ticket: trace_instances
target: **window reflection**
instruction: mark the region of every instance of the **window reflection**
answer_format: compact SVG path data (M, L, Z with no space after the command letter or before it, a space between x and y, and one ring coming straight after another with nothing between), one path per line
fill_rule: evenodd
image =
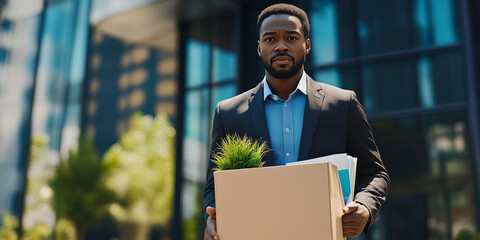
M186 74L186 87L192 87L207 83L210 77L210 44L196 40L189 39L186 43Z
M452 0L422 0L392 1L369 0L361 1L357 10L360 45L360 55L365 55L389 51L426 46L452 44L459 41L458 33L456 31L458 28L456 20L457 16L456 2Z
M196 239L197 232L202 228L198 224L203 217L203 213L200 206L203 192L202 188L206 172L206 167L203 163L207 161L208 151L208 138L209 134L208 121L208 99L209 91L207 89L188 92L185 97L185 110L184 114L185 124L183 142L183 176L182 197L181 201L182 207L182 215L184 231L184 239Z
M431 67L431 63L428 58L422 57L418 62L418 69L417 73L418 81L418 86L420 98L420 105L426 107L432 107L434 104L435 95L433 91L434 87L433 85L433 81L431 71L432 65Z
M458 1L450 0L416 0L394 1L372 0L353 1L341 0L324 0L320 1L312 0L311 4L310 19L311 23L312 57L314 65L324 64L357 56L362 56L413 48L454 44L460 41L458 21Z
M236 87L234 83L231 83L223 85L217 87L212 90L212 102L211 109L215 109L217 103L221 101L234 96L235 94L236 96Z
M321 1L311 1L311 11L309 15L311 26L312 56L313 64L316 65L336 61L355 56L355 41L351 40L355 38L354 23L354 4L347 0L325 0Z
M186 52L185 67L185 82L186 87L184 121L183 156L183 179L181 203L182 205L183 239L203 239L204 227L204 213L202 201L203 192L206 176L209 152L210 135L215 105L220 101L236 95L237 55L234 49L233 30L233 14L226 13L213 19L204 19L194 22L187 27L187 39L185 43Z
M37 144L39 138L43 139L43 145L38 146L32 145L30 149L41 148L44 153L33 158L29 166L25 210L23 222L27 227L31 227L38 223L43 223L48 226L53 227L55 223L55 215L49 204L49 199L45 199L39 195L39 189L44 188L49 189L48 184L48 179L52 176L53 172L49 171L44 171L40 174L39 169L52 169L60 160L60 148L65 112L67 107L64 103L66 95L65 89L69 83L68 73L69 69L69 63L72 53L70 50L74 36L71 31L74 27L74 18L75 3L72 1L64 1L53 5L45 9L45 21L42 36L42 44L40 48L37 78L37 86L35 90L35 104L33 105L32 126L32 142Z
M417 59L384 62L375 64L369 64L362 68L362 89L364 89L364 104L368 112L380 112L412 108L423 107L427 108L445 104L457 103L466 101L465 95L464 74L462 56L459 52L440 54L429 56L424 56Z
M69 149L76 146L76 142L80 133L79 123L80 119L80 100L81 82L83 78L88 26L88 12L89 1L83 1L63 0L46 5L45 12L45 21L41 33L42 43L39 47L39 58L32 118L32 131L30 151L31 155L29 161L23 221L24 226L28 228L40 223L53 227L55 223L55 216L49 204L52 193L47 181L52 176L52 171L63 155L64 158Z
M327 70L317 71L314 76L314 80L315 79L318 81L328 84L338 87L342 87L342 85L338 70L336 69L329 69Z
M359 68L355 67L351 67L347 68L331 68L319 70L315 72L313 76L314 80L332 85L341 88L355 91L358 97L361 97L362 93L359 83L360 83Z
M226 81L234 79L237 75L236 70L237 63L237 59L236 54L232 51L226 50L218 47L214 47L213 52L213 61L212 70L213 74L212 78L213 82L217 82Z
M471 162L468 146L466 140L468 134L466 122L465 123L466 115L464 112L456 112L438 116L428 116L423 118L423 122L426 126L425 133L427 137L427 144L429 152L429 159L431 175L436 176L440 179L440 184L445 186L440 187L440 192L437 197L441 198L435 202L442 202L444 206L437 204L430 207L431 214L428 221L430 230L435 233L441 232L450 236L455 236L458 231L466 228L471 230L475 230L475 195L473 191L473 179L470 166Z
M379 112L417 107L417 95L416 72L416 62L411 60L404 60L402 61L392 61L369 65L362 68L362 75L364 94L364 104L367 112Z
M450 239L462 229L475 229L475 197L472 172L467 141L468 132L466 128L466 115L464 111L446 113L413 117L374 121L372 126L376 135L376 141L382 153L382 157L391 176L392 182L388 201L381 213L383 218L387 223L383 228L376 230L385 234L381 239Z
M462 110L467 102L463 51L459 20L460 12L458 0L412 0L394 1L372 0L310 0L310 10L313 76L315 80L355 91L370 118L375 120L372 124L378 145L392 180L392 188L387 202L371 232L355 239L451 239L462 228L475 230L475 209L474 194L466 126L466 111L454 112L446 107L458 106L457 111ZM426 109L445 112L440 114L427 115ZM411 117L398 116L399 111Z
M459 52L455 52L444 54L439 54L433 55L430 59L431 68L429 69L434 80L432 92L433 92L434 101L435 105L466 101L466 91L464 66L465 68L463 53Z
M185 177L190 178L195 181L201 181L205 176L201 174L205 171L200 172L203 168L203 162L206 161L207 153L208 136L209 104L209 92L208 88L203 90L189 91L185 97L185 114L184 155Z
M0 65L5 65L9 63L10 57L10 51L4 47L2 46L0 46Z
M37 42L39 31L40 13L34 10L20 19L10 20L8 16L13 16L20 13L25 9L11 9L5 8L10 4L5 1L0 1L3 6L0 6L0 20L2 24L0 31L0 113L0 157L0 212L6 212L18 216L19 212L18 205L19 197L22 190L23 169L25 160L24 150L29 147L25 143L27 142L26 135L29 111L31 102L36 52L38 46Z

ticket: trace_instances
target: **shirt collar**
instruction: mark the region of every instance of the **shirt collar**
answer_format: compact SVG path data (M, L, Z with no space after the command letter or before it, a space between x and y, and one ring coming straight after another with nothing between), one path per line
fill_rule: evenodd
M298 90L299 91L303 93L305 95L307 95L307 91L306 90L307 87L306 74L304 70L301 78L299 82L295 91L294 92ZM263 92L264 94L264 101L266 100L269 95L275 96L274 95L271 90L265 76L263 80L264 84Z

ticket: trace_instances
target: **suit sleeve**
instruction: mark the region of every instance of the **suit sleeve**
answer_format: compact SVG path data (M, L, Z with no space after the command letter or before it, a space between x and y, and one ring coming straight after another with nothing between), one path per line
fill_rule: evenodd
M348 126L347 130L348 138L347 153L358 158L357 167L355 193L355 201L365 206L370 211L370 219L363 231L367 232L371 224L375 220L382 205L385 202L389 187L390 179L382 161L379 151L375 143L372 131L363 108L357 99L356 94L351 92L349 109Z
M203 200L203 205L204 209L205 221L209 216L205 211L208 206L215 207L215 195L213 171L212 169L217 166L212 162L213 156L217 151L217 148L220 143L222 138L225 136L225 132L220 115L220 102L216 107L212 129L212 136L210 150L208 165L207 176L207 181L204 189Z

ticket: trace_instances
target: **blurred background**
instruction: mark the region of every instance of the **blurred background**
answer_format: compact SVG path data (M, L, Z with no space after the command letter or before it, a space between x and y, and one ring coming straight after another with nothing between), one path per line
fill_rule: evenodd
M399 239L454 239L476 233L480 227L480 138L480 2L475 0L295 0L287 1L219 0L0 0L0 215L0 239L73 239L203 239L204 225L202 204L213 111L217 102L254 87L264 77L263 67L256 51L256 18L261 10L271 4L281 2L292 3L304 9L310 17L312 50L307 59L306 72L316 80L355 91L365 108L383 159L392 179L388 200L370 232L355 238L364 240Z

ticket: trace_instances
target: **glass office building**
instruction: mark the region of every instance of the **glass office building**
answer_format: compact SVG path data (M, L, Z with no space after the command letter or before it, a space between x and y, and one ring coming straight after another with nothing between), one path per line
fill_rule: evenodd
M176 155L175 210L167 234L173 239L203 239L204 225L202 203L202 195L207 167L213 111L217 102L252 88L263 78L264 70L257 53L256 18L261 10L272 3L285 2L294 4L304 9L310 17L312 51L307 57L306 72L316 80L355 91L364 107L392 182L387 202L369 233L361 235L355 239L452 239L461 229L480 230L480 209L476 207L480 200L480 44L480 2L473 0L353 0L293 0L289 1L221 0L6 0L0 7L0 210L22 217L24 225L33 224L43 213L53 217L45 223L54 224L54 213L47 206L29 207L40 196L29 196L26 182L48 176L41 168L56 163L76 142L78 135L84 134L94 141L101 155L128 129L129 119L136 111L146 114L167 113L175 125L177 134ZM42 138L46 149L41 161L29 164L30 144ZM90 239L115 236L115 231L105 230L103 234L91 235Z

